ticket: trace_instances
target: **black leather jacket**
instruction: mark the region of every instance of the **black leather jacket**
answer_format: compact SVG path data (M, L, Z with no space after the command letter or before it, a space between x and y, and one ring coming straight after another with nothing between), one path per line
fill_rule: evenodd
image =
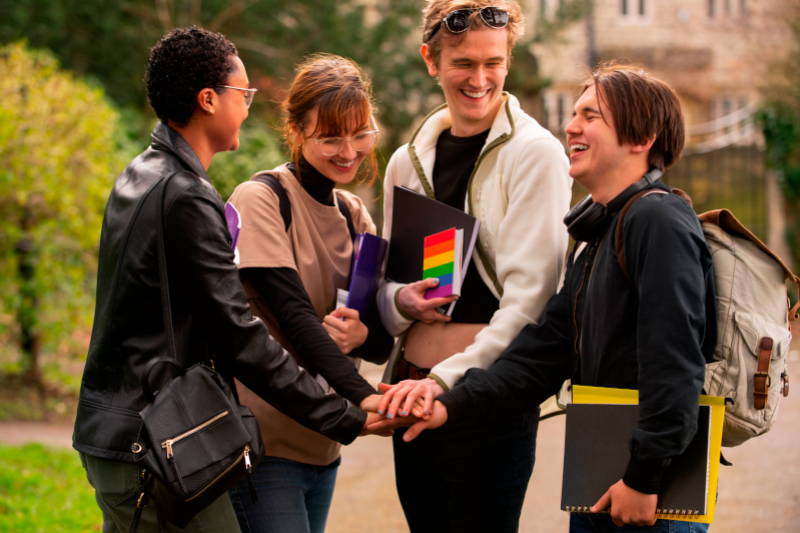
M186 367L212 358L218 371L231 383L234 376L272 405L305 426L346 445L356 438L366 419L366 413L336 394L326 395L319 386L270 335L263 322L252 316L233 258L223 203L194 152L177 131L160 122L152 132L153 144L129 164L116 181L106 208L101 237L97 287L97 301L90 347L83 376L72 444L76 450L98 457L133 462L132 448L142 423L138 413L148 404L141 391L140 376L148 360L167 355L157 259L156 210L159 178L173 173L164 195L164 229L173 323L178 360Z

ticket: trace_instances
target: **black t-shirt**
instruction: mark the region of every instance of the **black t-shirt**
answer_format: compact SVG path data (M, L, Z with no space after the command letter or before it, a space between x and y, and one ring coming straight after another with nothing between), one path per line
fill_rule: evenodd
M463 211L470 177L483 147L488 137L489 130L471 137L455 137L448 128L440 134L436 148L436 157L432 177L436 200ZM483 281L475 266L474 257L470 262L461 291L461 295L454 309L452 317L452 322L484 324L489 323L495 311L499 310L499 302Z

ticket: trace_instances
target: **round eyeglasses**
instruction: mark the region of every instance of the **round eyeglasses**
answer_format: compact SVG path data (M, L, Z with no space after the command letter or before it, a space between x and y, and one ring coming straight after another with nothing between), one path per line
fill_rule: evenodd
M374 129L362 132L354 136L348 137L340 137L322 138L310 137L319 147L322 154L327 157L334 156L338 154L345 148L345 144L349 142L353 149L357 152L363 152L372 148L376 144L377 135L380 131L373 117L371 119Z
M508 12L498 7L492 6L479 9L475 8L469 9L461 9L450 12L444 18L433 30L425 42L430 41L438 31L444 23L447 28L450 32L455 34L465 32L469 27L469 16L476 11L480 11L481 18L486 25L492 28L499 29L506 27L510 20Z
M224 88L238 90L245 92L245 103L247 108L250 107L254 99L255 94L258 90L254 88L243 88L224 85L213 86L219 88Z

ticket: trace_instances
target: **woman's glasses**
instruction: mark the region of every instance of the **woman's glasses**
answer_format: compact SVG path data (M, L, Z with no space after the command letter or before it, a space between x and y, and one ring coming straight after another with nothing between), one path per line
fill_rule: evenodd
M426 42L431 40L441 27L443 22L449 31L455 34L465 32L469 27L469 16L478 9L460 9L448 13L444 18L434 29L431 33ZM506 27L510 19L508 12L498 7L491 6L479 9L481 18L486 25L492 28L498 29Z
M322 154L327 157L335 156L340 153L348 142L356 152L363 152L372 148L375 144L379 130L374 118L370 117L374 128L373 130L365 131L350 137L342 137L320 138L310 137L319 147Z
M222 85L218 85L217 88L225 88L238 90L245 91L245 103L247 108L249 108L253 102L254 96L258 89L252 88L244 88Z

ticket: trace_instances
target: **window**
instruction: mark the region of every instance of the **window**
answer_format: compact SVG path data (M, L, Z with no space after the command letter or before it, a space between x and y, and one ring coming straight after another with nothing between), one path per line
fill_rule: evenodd
M748 12L747 0L740 0L740 17L744 18L745 17L747 16Z
M647 24L651 23L652 15L652 0L619 0L619 10L617 16L617 22L624 25L637 24Z
M546 15L547 5L547 0L540 0L540 14L542 18Z
M731 0L724 0L724 11L726 16L729 17L731 16Z
M715 0L707 0L708 4L708 15L709 19L714 17Z

